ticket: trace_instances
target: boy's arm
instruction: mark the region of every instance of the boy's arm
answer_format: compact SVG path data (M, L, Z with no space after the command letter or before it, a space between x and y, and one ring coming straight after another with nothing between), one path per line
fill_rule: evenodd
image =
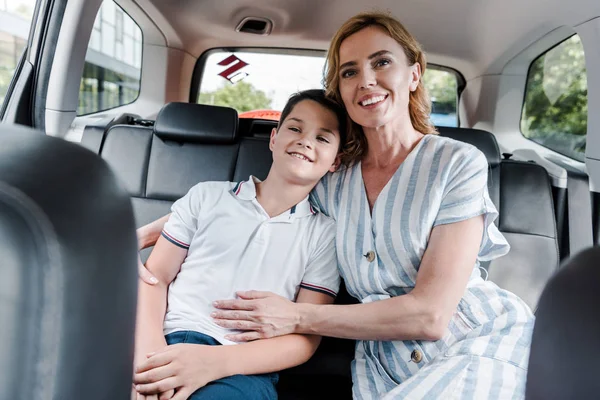
M146 359L146 354L163 348L166 344L163 333L163 326L167 303L167 292L168 286L175 278L187 254L187 249L178 247L162 237L159 237L153 250L146 264L147 268L154 274L158 282L154 285L149 285L140 280L138 292L138 304L136 322L135 347L135 366Z
M189 344L178 344L169 346L153 355L142 365L138 366L134 379L137 390L141 393L161 393L176 388L184 399L199 388L212 381L237 374L259 374L275 372L304 363L314 354L320 342L321 336L301 335L294 334L235 345L215 346L205 346ZM301 288L296 301L320 304L330 304L335 300L332 296Z

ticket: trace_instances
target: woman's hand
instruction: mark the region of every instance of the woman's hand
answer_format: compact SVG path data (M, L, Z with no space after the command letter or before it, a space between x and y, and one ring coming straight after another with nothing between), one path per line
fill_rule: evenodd
M148 271L144 265L141 260L141 258L138 253L138 274L141 279L146 283L150 285L154 285L158 283L158 282L157 278Z
M211 314L216 324L222 327L227 328L248 331L243 333L227 335L226 338L233 341L240 342L269 338L294 333L302 333L297 331L300 319L299 312L299 305L283 297L270 292L253 291L237 292L239 299L215 301L214 305L218 310Z
M228 376L222 357L219 357L218 346L212 346L182 343L168 346L157 352L149 354L146 361L137 366L134 377L135 390L144 396L155 393L162 393L159 399L163 400L163 395L175 389L174 397L164 397L165 399L180 400L185 400L198 389L215 380Z

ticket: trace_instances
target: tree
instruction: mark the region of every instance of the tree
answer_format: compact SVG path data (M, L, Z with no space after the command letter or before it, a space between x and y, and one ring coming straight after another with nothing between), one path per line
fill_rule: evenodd
M427 69L423 77L423 83L427 90L429 95L432 100L433 109L432 112L437 113L456 113L457 93L457 81L456 77L453 73L435 69Z
M198 103L230 107L235 108L238 112L242 112L260 109L269 109L273 101L262 91L257 89L251 84L247 82L241 81L234 84L226 83L216 91L199 93Z
M575 35L549 51L534 61L531 66L528 76L525 99L521 122L521 129L524 136L573 158L583 161L585 150L585 141L587 130L587 78L583 48L579 37Z

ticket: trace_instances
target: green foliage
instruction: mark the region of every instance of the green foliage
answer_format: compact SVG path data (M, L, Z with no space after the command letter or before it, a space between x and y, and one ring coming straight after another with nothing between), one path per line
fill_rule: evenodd
M449 72L437 69L433 69L427 69L423 77L423 82L432 100L433 106L433 112L438 113L456 113L457 93L457 79L454 73Z
M234 84L226 82L218 89L212 92L206 92L200 93L197 103L231 107L241 113L242 112L260 109L270 109L272 101L264 92L255 88L251 83L240 81Z
M579 37L575 35L549 51L532 63L528 76L525 99L521 121L521 130L524 136L541 144L575 159L584 161L585 145L585 138L587 131L587 80L584 53Z

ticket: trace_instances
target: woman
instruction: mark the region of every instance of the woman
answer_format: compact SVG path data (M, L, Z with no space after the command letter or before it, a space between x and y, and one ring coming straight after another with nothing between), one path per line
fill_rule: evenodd
M354 399L388 398L412 399L523 398L529 349L534 319L530 309L515 295L480 278L479 263L507 254L509 246L492 221L498 216L487 191L487 162L482 153L473 146L438 136L429 120L430 104L421 79L427 65L420 46L398 21L384 14L364 13L352 18L341 27L331 42L327 60L325 83L328 93L344 105L354 125L344 157L351 167L326 176L312 194L322 211L337 220L337 246L339 269L349 293L361 301L356 305L327 305L297 304L270 293L252 292L239 293L240 299L218 301L213 315L220 326L247 331L230 337L238 342L295 333L313 334L358 340L352 368Z

